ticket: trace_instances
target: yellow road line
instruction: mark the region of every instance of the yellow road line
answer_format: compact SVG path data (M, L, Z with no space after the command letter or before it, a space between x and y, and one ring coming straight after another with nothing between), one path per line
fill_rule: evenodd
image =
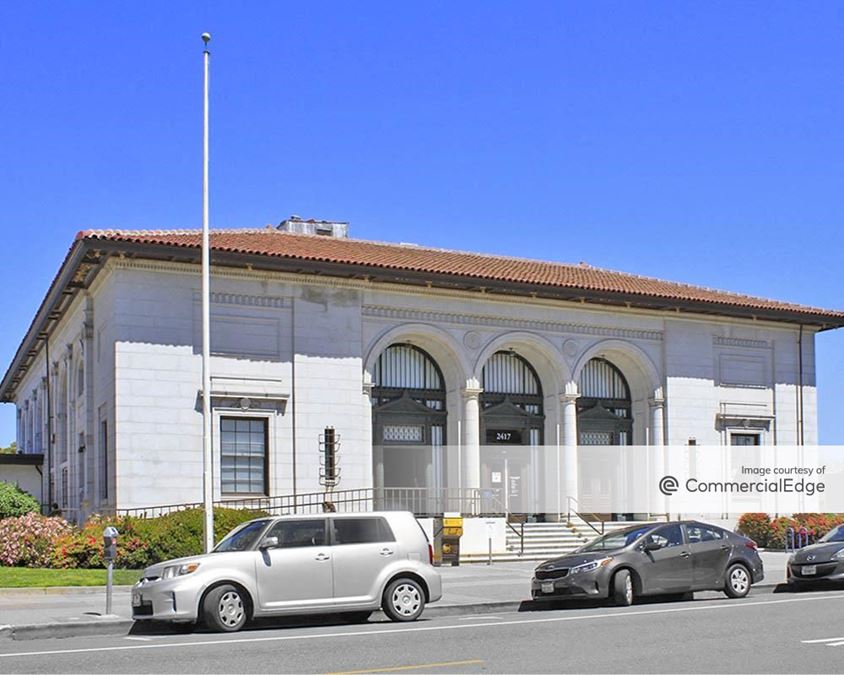
M341 671L328 675L364 675L370 673L382 673L433 668L454 666L483 664L483 660L466 660L462 661L442 662L415 665L397 666L386 668L369 669Z

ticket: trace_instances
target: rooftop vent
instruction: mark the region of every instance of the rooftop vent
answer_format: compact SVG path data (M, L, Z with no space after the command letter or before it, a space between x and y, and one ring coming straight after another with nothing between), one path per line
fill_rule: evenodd
M276 228L281 231L298 234L307 234L324 236L338 238L348 238L348 222L329 221L313 219L302 219L300 216L292 215L280 223Z

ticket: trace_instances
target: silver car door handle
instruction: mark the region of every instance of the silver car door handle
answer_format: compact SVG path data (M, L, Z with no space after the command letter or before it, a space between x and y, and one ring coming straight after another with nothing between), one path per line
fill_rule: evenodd
M320 561L324 561L329 559L331 557L327 554L323 553L320 553L315 556L315 560Z
M682 558L686 558L690 557L691 553L687 551L684 551L680 553L680 555Z
M721 547L720 545L720 550L725 551L730 550L731 547L728 545L722 545Z
M385 557L388 556L393 555L394 551L390 549L386 548L385 548L381 550L380 555Z

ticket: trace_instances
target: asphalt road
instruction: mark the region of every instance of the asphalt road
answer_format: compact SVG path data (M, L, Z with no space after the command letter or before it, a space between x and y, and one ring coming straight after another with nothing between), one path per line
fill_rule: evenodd
M841 672L844 661L844 591L791 594L757 594L738 601L707 594L693 601L653 602L624 609L590 604L549 610L431 619L409 624L375 622L359 625L270 624L228 636L198 631L184 635L161 629L147 630L123 637L54 639L0 643L0 673L212 673L223 672L254 673L293 672L341 673L403 672L436 673L516 672L781 673L808 672Z

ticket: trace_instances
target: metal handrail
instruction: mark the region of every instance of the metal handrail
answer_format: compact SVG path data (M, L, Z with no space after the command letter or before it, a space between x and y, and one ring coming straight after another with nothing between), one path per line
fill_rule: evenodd
M501 507L501 511L504 515L506 525L513 533L519 537L520 547L519 556L524 555L524 522L520 523L520 528L516 529L510 520L510 518L513 514L509 511L507 507L500 497L500 489L494 489L493 492L494 496L491 496L491 503Z
M571 496L567 496L567 523L571 526L571 514L573 513L585 523L599 535L603 535L605 532L605 522L594 513L588 512L584 514L575 509L570 508L573 502L579 509L580 507L578 500ZM600 522L601 525L600 530L584 516L592 516L596 522Z

